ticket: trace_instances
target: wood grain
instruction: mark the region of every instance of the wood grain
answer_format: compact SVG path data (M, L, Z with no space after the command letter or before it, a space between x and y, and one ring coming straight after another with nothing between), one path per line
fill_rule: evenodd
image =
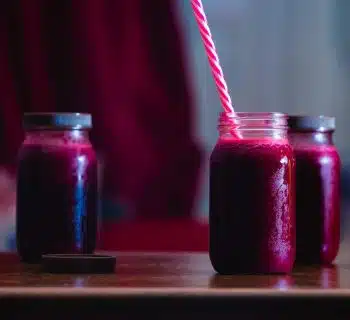
M103 275L76 275L62 274L58 275L42 273L39 266L21 264L16 256L12 254L0 254L0 295L23 294L53 294L57 295L67 294L71 295L80 294L86 295L95 294L119 295L158 294L221 295L235 295L240 294L269 295L312 294L345 295L350 297L350 265L336 265L328 267L296 267L292 275L245 275L223 276L216 275L212 268L207 254L180 253L176 254L114 253L117 257L117 265L115 274Z

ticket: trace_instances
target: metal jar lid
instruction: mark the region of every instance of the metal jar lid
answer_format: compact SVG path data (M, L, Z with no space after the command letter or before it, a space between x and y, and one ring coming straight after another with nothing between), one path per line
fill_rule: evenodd
M90 114L84 113L25 113L23 119L23 123L24 129L29 130L38 130L42 129L53 130L61 130L68 129L66 130L75 129L88 129L92 128L92 119Z
M81 274L87 273L94 274L115 273L116 263L116 257L107 255L87 254L48 254L42 256L42 271L49 273L61 273L72 274L76 273Z
M335 123L335 117L330 117L321 115L319 116L310 116L292 115L288 115L288 126L291 131L309 131L326 132L330 132L334 131L336 126Z

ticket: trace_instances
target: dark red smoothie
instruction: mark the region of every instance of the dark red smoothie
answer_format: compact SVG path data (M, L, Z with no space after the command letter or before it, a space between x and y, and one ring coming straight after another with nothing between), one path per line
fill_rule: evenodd
M296 166L296 186L297 184L296 199L297 235L297 250L296 261L299 263L331 264L336 257L339 249L340 235L340 161L338 153L334 146L308 146L307 148L295 148Z
M220 138L210 158L210 259L215 270L221 274L248 273L290 273L293 267L295 256L294 170L294 159L292 149L286 139L253 138L249 139Z
M97 208L98 204L97 183L97 165L95 153L90 143L82 136L86 133L76 132L78 138L74 138L74 132L68 133L69 139L63 139L68 136L62 132L54 133L45 133L39 138L35 132L30 134L32 138L26 138L19 152L19 160L17 178L17 248L20 256L24 262L38 262L42 254L49 253L94 253L97 233Z
M335 129L335 121L334 117L314 116L289 116L289 139L293 147L296 159L296 229L297 233L296 262L300 264L331 264L338 254L340 238L340 159L336 148L333 144L332 136Z

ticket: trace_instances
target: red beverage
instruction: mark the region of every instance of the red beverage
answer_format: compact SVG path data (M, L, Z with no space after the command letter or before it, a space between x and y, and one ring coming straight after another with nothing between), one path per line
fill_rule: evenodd
M331 264L338 254L340 238L340 160L338 152L336 148L333 144L332 137L335 127L335 122L334 118L322 117L312 117L292 116L289 121L290 127L289 137L294 149L296 160L296 205L297 241L296 262L300 264Z
M87 115L56 115L25 115L25 125L31 127L27 131L25 140L20 148L17 178L17 248L23 262L39 262L42 254L51 253L93 253L95 248L97 232L97 207L98 203L97 184L97 163L95 153L89 141L86 129L91 126L91 118ZM59 121L54 121L55 117L61 117ZM76 124L79 129L73 129Z
M294 173L294 162L293 151L286 138L287 134L286 118L283 114L249 113L238 113L238 133L243 137L237 140L226 127L232 128L232 124L221 118L220 125L220 137L212 153L210 161L210 259L215 270L221 274L248 273L290 273L293 267L295 256Z

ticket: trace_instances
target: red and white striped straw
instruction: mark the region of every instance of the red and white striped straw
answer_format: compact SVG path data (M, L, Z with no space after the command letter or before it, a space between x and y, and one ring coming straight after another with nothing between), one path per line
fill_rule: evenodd
M219 60L219 59L212 37L205 13L203 7L201 0L191 0L194 15L197 22L200 33L205 49L211 69L219 95L223 108L226 113L234 113L234 109L232 103L231 98L229 94L228 89Z

